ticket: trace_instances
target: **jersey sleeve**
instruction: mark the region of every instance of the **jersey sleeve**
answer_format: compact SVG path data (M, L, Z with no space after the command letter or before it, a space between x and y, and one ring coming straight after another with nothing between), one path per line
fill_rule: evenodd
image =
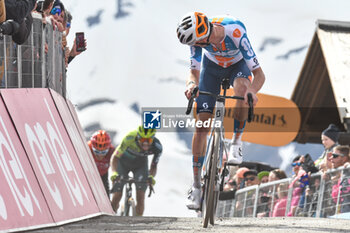
M159 159L162 153L162 145L158 139L156 138L154 138L152 149L154 154L151 165L157 165L159 161Z
M258 60L249 40L247 34L245 27L243 23L239 21L239 22L233 25L232 26L230 34L231 39L233 40L237 48L240 50L247 65L250 70L251 71L259 67L260 67Z
M191 54L190 60L191 64L190 69L200 70L201 66L202 54L202 48L197 46L190 46Z

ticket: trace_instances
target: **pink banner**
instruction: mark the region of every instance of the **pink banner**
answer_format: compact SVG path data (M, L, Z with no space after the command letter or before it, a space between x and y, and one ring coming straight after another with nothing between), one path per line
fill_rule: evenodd
M100 212L98 208L79 160L55 105L48 89L16 89L14 90L5 90L1 91L6 106L11 116L29 158L55 222L73 219Z
M61 95L52 90L50 90L54 101L65 126L76 151L89 182L98 206L99 206L101 212L113 214L113 210L111 206L110 201L106 193L101 179L90 150L87 145L83 132L79 123L77 124L73 118L73 116L76 116L76 112L70 102L65 100ZM73 112L71 115L71 111Z
M25 151L20 141L3 102L0 97L0 188L0 231L5 230L28 227L38 225L49 224L53 224L53 220L45 200L31 166L29 162Z

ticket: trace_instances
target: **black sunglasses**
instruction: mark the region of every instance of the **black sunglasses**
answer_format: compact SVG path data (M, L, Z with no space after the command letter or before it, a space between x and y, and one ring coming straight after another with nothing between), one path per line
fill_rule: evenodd
M342 154L332 153L332 157L335 158L339 157L339 156L343 157L345 155Z
M244 179L247 181L250 180L248 181L253 181L257 178L253 176L252 177L248 177Z

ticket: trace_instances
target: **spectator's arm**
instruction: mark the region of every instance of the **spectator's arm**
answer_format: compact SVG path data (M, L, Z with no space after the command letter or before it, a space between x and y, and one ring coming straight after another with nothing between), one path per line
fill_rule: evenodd
M56 30L57 26L57 22L58 23L52 15L50 15L49 18L50 21L51 19L51 23L53 27L53 30Z
M74 39L74 42L68 58L68 64L78 55L82 53L83 52L78 52L76 49L76 39ZM87 48L87 43L85 38L85 48Z
M68 62L67 60L68 64L75 58L73 56L69 55L68 58Z

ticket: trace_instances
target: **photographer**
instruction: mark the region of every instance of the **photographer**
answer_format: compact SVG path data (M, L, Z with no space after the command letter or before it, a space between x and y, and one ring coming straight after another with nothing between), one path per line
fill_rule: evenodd
M31 31L31 27L33 22L33 19L31 15L31 11L35 9L36 5L36 0L5 0L6 14L6 21L1 24L0 28L2 34L6 34L11 35L14 42L18 44L23 44L27 39Z

